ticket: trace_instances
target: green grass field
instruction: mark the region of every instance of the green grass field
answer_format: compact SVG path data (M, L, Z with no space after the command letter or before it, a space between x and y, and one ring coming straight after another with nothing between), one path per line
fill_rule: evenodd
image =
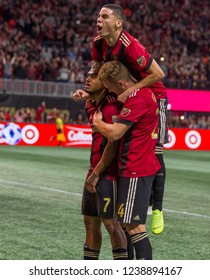
M0 146L0 260L81 260L85 233L83 220L80 210L82 189L89 162L90 149L53 148L33 147ZM148 216L147 227L153 249L153 259L158 260L210 260L210 152L188 151L165 151L165 158L167 173L167 177L164 204L165 229L162 235L155 236L150 231L151 216ZM107 232L103 229L103 241L100 260L112 259L111 248Z

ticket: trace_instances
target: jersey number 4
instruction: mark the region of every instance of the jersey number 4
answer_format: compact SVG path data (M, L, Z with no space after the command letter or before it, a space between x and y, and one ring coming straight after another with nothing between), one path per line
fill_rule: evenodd
M122 218L124 215L125 210L124 205L124 203L123 203L119 205L117 213L120 218Z

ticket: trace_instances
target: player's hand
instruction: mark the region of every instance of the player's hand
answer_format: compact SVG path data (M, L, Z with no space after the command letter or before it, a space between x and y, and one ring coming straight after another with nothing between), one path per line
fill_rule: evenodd
M103 118L102 112L99 110L96 112L95 113L93 117L93 124L97 123L97 120L102 120Z
M77 91L73 94L73 98L75 101L79 101L84 100L89 98L89 94L83 90L80 89L76 90Z
M85 186L86 188L89 192L94 193L96 192L96 186L99 180L99 176L94 173L93 173L86 179Z
M117 100L123 103L125 102L127 98L131 93L132 92L129 88L123 92L119 95L118 95L117 99L119 99Z

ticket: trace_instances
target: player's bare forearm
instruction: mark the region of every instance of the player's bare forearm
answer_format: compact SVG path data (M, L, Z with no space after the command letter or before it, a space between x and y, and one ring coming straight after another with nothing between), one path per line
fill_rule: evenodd
M94 116L93 121L94 125L100 133L106 137L110 142L113 142L119 140L126 132L130 127L130 125L119 123L110 124L106 123L99 118L97 116L97 112Z
M148 72L148 76L147 76L140 81L137 82L130 87L118 96L118 100L124 103L126 99L135 89L139 89L143 88L150 87L156 83L162 80L164 77L165 76L162 70L155 60L154 59L150 67L147 72Z
M160 67L154 59L153 59L152 63L150 67L147 72L148 74L148 76L147 76L140 81L136 84L134 85L135 89L140 88L150 87L156 83L160 81L164 78L165 74L164 73Z
M94 116L94 122L93 120L94 127L96 127L98 131L110 141L112 142L117 140L119 139L115 139L115 133L114 129L113 124L110 124L106 123L100 119L96 117L96 113Z

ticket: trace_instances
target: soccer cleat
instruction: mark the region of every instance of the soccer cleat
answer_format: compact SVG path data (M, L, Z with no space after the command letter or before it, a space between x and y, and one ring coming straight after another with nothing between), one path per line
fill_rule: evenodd
M164 226L163 212L157 209L152 211L152 219L151 230L153 234L161 234L163 232Z

